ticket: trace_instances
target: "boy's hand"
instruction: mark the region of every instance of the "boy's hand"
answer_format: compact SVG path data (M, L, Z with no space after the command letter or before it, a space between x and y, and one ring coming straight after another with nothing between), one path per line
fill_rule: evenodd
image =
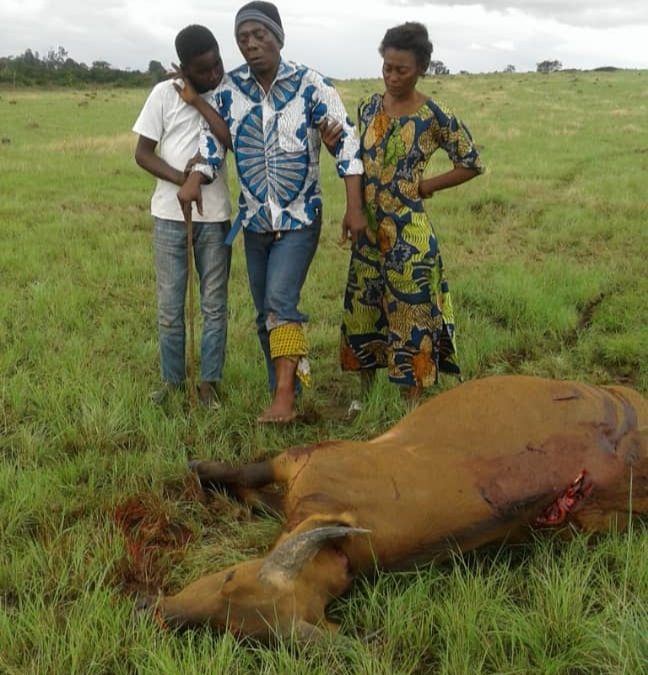
M177 193L177 198L180 204L183 213L186 218L190 217L192 209L192 205L195 201L199 215L203 216L201 184L202 186L202 174L199 172L192 172Z

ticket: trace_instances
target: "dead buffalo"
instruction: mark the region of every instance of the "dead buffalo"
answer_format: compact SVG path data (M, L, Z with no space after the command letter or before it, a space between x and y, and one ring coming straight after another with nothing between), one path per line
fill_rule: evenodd
M612 521L623 527L631 513L648 512L648 400L626 387L596 387L574 382L519 376L504 376L472 381L430 399L381 436L369 441L336 441L289 449L268 461L236 467L214 461L194 462L193 467L203 484L220 484L247 502L259 505L272 497L266 486L281 486L280 506L287 523L274 548L267 555L201 578L177 594L146 602L168 626L203 624L262 639L292 633L306 639L335 628L325 618L325 606L348 588L354 576L379 568L393 570L440 559L459 547L464 552L490 542L525 540L534 529L570 523L583 531L606 531Z

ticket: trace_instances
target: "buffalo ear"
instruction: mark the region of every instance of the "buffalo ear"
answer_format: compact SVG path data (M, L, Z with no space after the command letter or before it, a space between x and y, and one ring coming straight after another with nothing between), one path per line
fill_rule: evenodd
M327 541L357 534L367 534L371 531L366 529L339 525L328 525L323 527L319 527L301 532L284 540L267 556L258 574L260 580L278 587L290 586L303 567L320 549Z
M634 465L638 466L642 462L648 461L648 428L634 430L625 435L618 445L616 450L617 454L623 457L625 463L632 466ZM647 470L648 466L644 465Z
M324 621L316 625L300 619L295 621L292 625L290 634L295 640L301 644L305 644L320 643L329 641L337 635L339 628L337 624L328 621Z

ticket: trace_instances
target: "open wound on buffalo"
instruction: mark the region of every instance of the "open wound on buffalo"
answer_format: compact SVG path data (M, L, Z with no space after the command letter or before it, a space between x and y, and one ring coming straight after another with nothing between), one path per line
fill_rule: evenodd
M550 527L559 525L563 523L571 512L589 495L593 487L593 483L586 481L587 472L584 468L577 478L555 499L533 523L534 527Z

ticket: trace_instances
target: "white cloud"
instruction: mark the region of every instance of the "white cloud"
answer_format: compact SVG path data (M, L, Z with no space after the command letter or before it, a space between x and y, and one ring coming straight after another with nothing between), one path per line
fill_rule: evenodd
M579 27L586 26L595 27L630 26L639 23L648 24L648 3L644 0L623 0L612 5L608 0L486 0L479 2L472 0L450 0L440 3L427 0L390 0L392 4L403 7L418 6L450 7L461 6L480 8L488 12L505 13L512 11L518 11L530 16L554 19L562 23Z
M17 18L23 16L33 16L34 13L42 11L46 4L46 0L5 0L2 9L2 15L7 18Z
M475 72L501 70L510 62L519 71L534 69L536 62L546 59L560 59L565 67L588 68L605 65L648 68L648 51L645 46L648 29L648 1L619 0L613 5L595 0L489 0L479 3L469 0L451 0L452 4L441 4L418 0L318 0L277 0L286 33L285 57L303 62L333 77L380 77L380 58L376 50L387 28L407 20L418 20L427 25L435 48L434 58L442 60L454 73L461 69ZM234 14L245 0L187 0L182 4L169 0L84 0L82 5L71 0L3 0L0 6L0 55L17 55L29 48L43 53L62 44L76 61L105 60L117 67L146 69L151 58L168 65L175 60L173 40L178 30L190 23L201 23L211 28L219 40L226 66L233 67L242 61L233 38Z

